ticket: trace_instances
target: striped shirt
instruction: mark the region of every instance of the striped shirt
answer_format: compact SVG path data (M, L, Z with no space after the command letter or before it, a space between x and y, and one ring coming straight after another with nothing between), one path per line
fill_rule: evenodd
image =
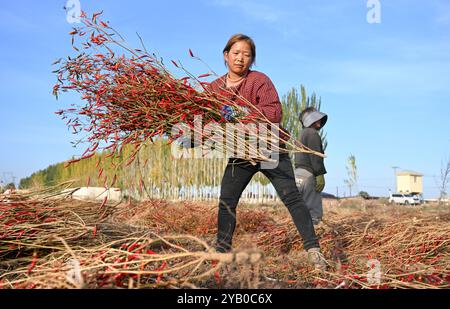
M250 102L272 123L279 125L282 119L282 108L277 91L269 77L263 73L256 71L249 70L248 74L238 86L227 88L226 85L226 75L223 76L215 80L210 84L211 90L224 96L240 105L246 106L245 102L239 100L238 96L241 96ZM286 132L280 131L280 139L287 141L289 140L289 136ZM250 110L249 118L258 118L259 113L249 108Z

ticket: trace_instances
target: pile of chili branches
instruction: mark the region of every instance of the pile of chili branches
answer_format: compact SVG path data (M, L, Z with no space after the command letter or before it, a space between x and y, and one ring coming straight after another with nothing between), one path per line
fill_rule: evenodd
M6 264L19 258L27 257L38 250L45 252L51 251L54 244L60 243L60 239L64 239L67 243L80 245L86 242L91 242L96 232L96 224L107 219L115 207L108 205L100 207L94 203L73 201L70 196L72 181L64 184L43 190L34 192L9 195L5 198L0 199L0 258Z
M282 206L259 208L241 206L237 215L237 226L234 243L237 253L241 250L262 250L265 258L261 266L261 274L260 287L345 288L450 288L450 212L443 209L416 208L412 209L374 204L363 210L330 207L326 208L326 221L317 230L324 256L328 264L327 271L320 273L314 272L303 249L302 242L296 229L288 213ZM217 209L209 203L174 203L153 200L126 208L123 212L112 217L112 221L125 222L135 226L152 228L163 234L170 233L192 234L213 243L216 235L216 223ZM228 278L234 274L226 273ZM237 280L228 280L231 284Z
M0 238L0 287L5 288L118 288L195 287L195 283L214 278L211 284L220 286L219 270L225 265L232 263L243 265L248 269L243 286L253 287L257 278L258 268L262 255L256 250L226 254L216 253L205 241L190 235L167 235L162 237L147 228L135 227L111 220L110 214L120 215L120 210L110 205L69 200L71 194L65 190L60 194L30 194L9 196L0 203L0 225L3 229ZM133 209L130 205L124 204L122 211Z
M123 203L119 205L102 205L95 203L70 201L55 194L50 199L42 195L38 198L11 196L0 204L0 222L2 229L0 240L0 284L6 288L143 288L216 287L287 288L450 288L450 211L443 209L386 207L379 204L365 210L330 208L325 209L326 221L317 231L328 268L323 272L315 272L309 263L300 238L285 208L266 206L262 209L243 205L239 208L234 243L235 252L228 254L216 254L213 249L216 233L216 208L207 203L179 203L153 200L142 203Z
M127 158L125 164L133 162L138 151L143 144L159 136L166 136L170 142L182 136L187 132L193 132L201 141L210 138L213 145L218 136L196 124L195 120L201 117L201 124L219 124L213 128L227 141L234 141L223 144L224 149L233 154L236 148L241 149L254 161L269 160L268 154L263 151L253 142L249 142L247 137L231 132L220 125L226 122L221 111L225 104L239 111L244 105L250 113L236 117L236 122L243 125L249 123L268 122L264 114L244 98L239 96L234 102L224 94L213 93L203 79L215 73L211 71L196 77L187 71L180 62L172 61L173 65L184 72L185 77L177 78L171 73L161 59L153 53L148 52L143 43L142 49L133 49L126 46L125 41L109 24L98 19L101 13L93 14L92 19L83 13L81 20L84 26L76 28L71 32L73 48L78 52L76 56L54 62L60 66L54 72L59 80L52 90L56 97L61 92L73 91L80 94L84 105L75 105L57 112L74 134L85 134L77 143L88 143L86 149L80 157L68 162L72 163L93 156L97 150L109 151L110 156L119 156L124 145L131 144L135 146L135 152ZM247 133L263 140L272 151L279 149L280 136L269 130L261 134L259 126L249 127ZM321 156L323 155L310 150L299 144L295 145L288 142L293 151L311 152ZM189 53L192 58L198 59L190 49ZM76 46L77 40L82 40L81 46ZM274 123L272 127L280 128Z
M450 288L450 215L449 211L436 215L431 213L415 211L413 216L407 212L389 210L387 214L376 210L375 215L364 212L355 212L350 216L334 212L318 229L321 246L329 268L319 276L313 276L302 258L301 241L293 225L287 220L273 226L258 237L258 246L275 258L267 260L268 265L273 264L266 269L268 276L282 277L284 281L298 287L305 287L312 285L318 287L337 288ZM284 273L279 271L279 259L274 257L280 254L286 255L288 259Z
M40 259L34 256L30 265L17 268L0 276L3 286L8 288L121 288L194 287L197 282L216 275L216 284L220 284L217 272L223 265L232 263L252 265L257 265L261 259L261 253L256 251L223 254L215 253L207 244L195 237L183 235L162 237L148 234L138 237L132 237L124 238L97 246L70 248L63 239L60 246L55 246L52 253Z

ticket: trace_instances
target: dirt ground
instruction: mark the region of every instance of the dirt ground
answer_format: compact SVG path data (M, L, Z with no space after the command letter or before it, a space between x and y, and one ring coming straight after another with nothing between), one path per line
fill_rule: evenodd
M326 271L316 272L308 261L301 239L286 208L280 203L256 205L239 204L232 253L228 255L218 255L213 251L216 236L217 202L170 202L162 200L152 200L140 203L129 201L116 205L52 199L5 202L0 203L0 220L4 233L0 235L0 287L9 288L177 288L310 288L450 288L450 208L434 205L406 206L390 205L381 200L355 199L324 199L324 221L316 230L327 266ZM79 281L67 277L67 261L77 261Z

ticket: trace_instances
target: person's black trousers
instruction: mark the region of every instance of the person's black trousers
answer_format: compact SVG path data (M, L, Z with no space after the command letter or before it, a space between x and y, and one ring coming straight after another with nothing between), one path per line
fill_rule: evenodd
M221 190L219 204L217 241L217 252L227 252L231 250L232 244L232 239L236 225L236 208L242 193L250 181L254 174L260 171L270 180L277 192L279 197L288 209L299 232L303 240L305 250L319 246L318 241L310 214L296 186L292 164L287 153L281 153L279 156L279 162L276 168L270 169L262 169L260 164L253 165L249 162L243 159L230 159L226 167L221 184Z

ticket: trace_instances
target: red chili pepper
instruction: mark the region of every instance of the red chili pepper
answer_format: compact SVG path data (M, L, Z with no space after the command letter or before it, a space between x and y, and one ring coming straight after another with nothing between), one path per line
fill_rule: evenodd
M128 256L128 261L133 261L137 259L138 259L138 255L136 254L132 254Z
M140 178L139 185L140 189L139 187L141 194L143 191L143 182L142 178Z
M104 11L99 11L101 12L94 13L92 19L93 22L95 23L98 16L104 13L102 12Z
M37 254L38 253L34 252L32 257L32 261L29 267L28 266L28 270L27 273L30 274L32 272L36 265L37 261Z
M199 79L202 78L208 77L212 75L208 73L207 74L203 74L198 76Z
M70 166L72 164L77 162L81 160L82 159L76 159L69 161L65 163L64 167L66 168Z
M83 158L89 151L89 148L87 148L84 152L81 157Z
M158 270L159 271L163 271L166 267L167 263L166 265L166 262L163 262L161 266ZM163 275L163 273L160 273L157 278L157 279L156 283L159 284Z
M128 250L130 252L131 252L136 248L141 245L139 243L135 243L129 247Z
M214 279L215 277L216 284L218 288L221 288L221 281L219 271L216 271L214 274ZM218 262L219 261L213 260L212 262L212 266L213 268L217 266Z
M95 155L97 153L94 152L88 155L82 156L82 159L87 159Z
M102 209L105 205L108 199L108 198L106 195L105 198L103 200L102 204L100 205L100 209Z

